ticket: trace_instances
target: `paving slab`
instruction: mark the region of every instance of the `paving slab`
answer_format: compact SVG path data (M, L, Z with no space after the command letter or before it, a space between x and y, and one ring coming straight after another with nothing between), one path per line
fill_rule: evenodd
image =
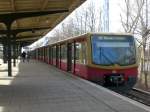
M13 77L7 77L7 73L6 71L7 65L0 65L0 112L150 112L150 108L142 104L136 102L117 94L117 93L111 91L100 86L84 80L65 72L59 70L54 67L44 63L33 60L30 60L30 62L24 62L26 63L21 62L16 65L18 66L13 68Z

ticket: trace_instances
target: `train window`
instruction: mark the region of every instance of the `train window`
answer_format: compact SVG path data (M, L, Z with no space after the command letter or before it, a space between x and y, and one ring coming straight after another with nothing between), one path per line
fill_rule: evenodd
M117 36L113 35L107 36L100 36L94 35L92 38L92 60L94 64L109 66L117 64L121 66L132 65L130 64L135 64L136 60L135 52L134 39L130 37L122 36Z
M81 63L81 43L76 43L76 52L75 57L76 55L76 61L77 63Z
M41 49L40 47L39 52L40 58L42 56L41 53Z
M47 47L47 52L46 50L47 54L47 58L49 61L49 47Z
M74 43L72 43L72 57L71 55L72 59L72 63L74 63L74 56L75 58L74 54L75 56L74 51Z
M41 48L42 56L43 58L44 54L44 50L45 49Z
M57 59L59 59L60 53L60 47L58 46L56 47L57 53L57 57L56 55Z
M45 48L43 46L43 57L45 57Z
M61 58L61 46L59 44L58 48L59 50L58 55L59 61Z
M41 53L40 51L41 57L43 57L43 49L42 48L40 49Z
M87 55L86 50L86 43L84 42L82 42L82 53L81 51L82 55L82 63L85 64L87 63L87 57L86 53Z
M40 49L38 49L38 55L40 58Z
M39 52L40 50L40 56L42 56L42 49L40 48Z
M39 49L37 49L37 56L40 56L39 51Z
M45 47L45 58L47 58L47 47Z
M50 46L49 49L49 58L51 62L52 56L52 51Z
M43 49L41 47L41 55L43 58Z
M53 57L55 60L56 56L56 46L54 46L53 49Z
M67 49L66 45L61 45L61 60L64 62L68 61L67 60Z
M86 53L87 55L86 50L86 43L84 42L80 43L76 43L76 62L79 63L86 64L87 62L87 57Z
M59 65L60 57L60 47L61 46L57 45L56 50L57 54L56 52L56 65L58 66Z
M40 49L38 49L38 56L40 56Z

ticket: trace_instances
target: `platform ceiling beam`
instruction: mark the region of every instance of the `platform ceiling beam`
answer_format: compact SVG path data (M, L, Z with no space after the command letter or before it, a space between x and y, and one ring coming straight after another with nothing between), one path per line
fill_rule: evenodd
M68 9L63 9L65 10L57 10L51 11L53 10L47 11L49 10L45 11L37 11L23 12L15 12L9 13L5 14L7 13L3 14L0 14L0 22L6 23L5 24L9 22L10 23L12 24L12 22L18 19L20 19L30 17L44 16L45 15L52 14L61 13L68 12Z
M8 58L7 56L8 60L8 76L10 76L11 78L12 74L11 59L12 58L11 51L11 43L12 45L11 40L11 26L12 24L15 20L29 17L33 17L42 16L46 15L51 14L61 13L68 12L68 10L57 10L53 11L40 11L24 12L15 12L4 14L0 14L0 22L4 23L6 25L7 31L7 43L6 41L7 45L7 49L8 47L7 51L8 55L7 53Z
M37 28L27 28L17 29L13 29L9 32L13 35L14 34L18 35L17 34L19 33L31 31L41 30L50 29L50 27L40 27L42 28L39 27ZM0 34L7 34L7 30L0 30Z
M5 35L8 36L4 39L7 40L4 42L6 45L8 49L8 55L7 53L8 59L8 76L11 76L11 47L13 39L18 33L19 32L24 32L22 31L16 31L13 29L26 28L39 27L50 26L52 29L70 13L77 7L87 0L44 0L40 1L32 0L1 0L0 3L0 21L2 24L0 24L0 30L5 30L6 28ZM27 32L17 36L26 36L30 35L30 34L30 32ZM45 30L44 34L42 33L44 32L39 32L40 35L42 35L46 34L48 31L49 30ZM39 21L36 21L37 18L39 18ZM2 37L4 34L0 33ZM31 17L36 17L35 19ZM17 37L15 38L19 38L21 37ZM13 30L14 32L10 31ZM2 5L5 4L5 6ZM4 24L6 25L4 26L3 24ZM26 42L26 40L23 41ZM59 14L62 13L64 14ZM31 35L35 36L32 34ZM12 36L13 34L13 38Z

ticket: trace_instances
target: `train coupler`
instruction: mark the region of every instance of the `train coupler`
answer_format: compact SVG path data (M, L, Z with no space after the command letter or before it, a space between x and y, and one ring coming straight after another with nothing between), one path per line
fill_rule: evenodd
M106 75L104 79L105 81L105 85L118 85L116 86L123 84L125 80L124 79L123 75L119 74L108 74L110 75Z

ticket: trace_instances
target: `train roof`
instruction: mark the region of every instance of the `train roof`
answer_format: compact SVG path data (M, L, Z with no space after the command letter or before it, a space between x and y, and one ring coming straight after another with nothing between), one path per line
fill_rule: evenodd
M72 37L69 37L65 39L52 43L48 44L47 46L51 45L52 46L56 44L60 44L67 41L71 41L69 42L76 40L74 39L86 38L86 36L95 35L115 35L119 36L120 35L129 36L133 36L133 34L129 33L103 33L105 32L99 33L93 33L89 32L91 33L87 33L80 35Z

